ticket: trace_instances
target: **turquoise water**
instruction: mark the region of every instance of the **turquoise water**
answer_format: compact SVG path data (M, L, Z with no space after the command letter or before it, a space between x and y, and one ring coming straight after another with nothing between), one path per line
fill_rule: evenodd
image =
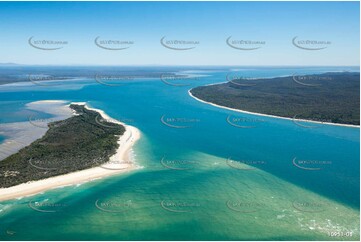
M0 237L9 240L359 240L359 169L360 130L356 128L312 124L312 128L306 128L291 121L238 113L199 102L189 96L187 91L194 86L223 82L229 70L205 70L194 68L184 73L200 74L200 77L184 86L170 86L156 78L143 78L117 86L100 85L93 80L60 83L55 86L17 85L0 87L1 122L25 121L27 116L23 104L38 100L56 100L85 101L94 107L102 109L113 118L123 121L140 129L142 137L134 147L135 161L144 168L135 171L75 186L56 189L35 196L0 203ZM236 71L247 77L264 77L348 70L358 70L354 68L253 68ZM316 166L303 163L303 167L318 168L312 170L299 168L293 163L301 160L318 162ZM253 128L237 128L227 122L227 116L234 120L244 120L241 124ZM43 206L47 212L39 212L30 207L38 202L46 202L53 205Z

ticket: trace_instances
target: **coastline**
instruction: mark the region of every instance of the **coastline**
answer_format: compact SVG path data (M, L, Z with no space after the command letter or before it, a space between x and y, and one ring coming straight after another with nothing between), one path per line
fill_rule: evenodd
M191 92L192 89L191 88L188 92L189 96L200 102L208 104L216 107L233 111L243 113L260 116L267 117L275 118L293 121L293 122L297 121L311 123L324 124L329 125L346 127L351 128L359 128L361 127L357 125L343 124L327 122L316 121L303 119L298 119L273 115L259 113L242 110L228 107L216 104L202 100L194 96ZM215 85L217 84L213 84L211 85ZM219 84L221 83L216 83Z
M126 130L123 135L119 137L118 142L119 146L115 154L109 158L109 162L100 166L87 169L44 179L35 181L29 181L29 182L6 188L0 188L0 201L3 201L35 195L49 190L61 187L74 185L117 174L128 172L140 168L131 161L129 154L134 144L139 140L141 135L139 130L132 126L122 123L111 118L102 110L89 107L86 103L71 102L68 106L72 104L84 105L88 109L98 112L107 122L111 122L123 125ZM50 101L40 101L45 103Z
M9 123L0 124L1 135L6 137L4 141L0 145L0 161L19 151L21 149L31 144L31 143L45 135L48 130L48 123L50 122L62 120L66 119L72 116L73 112L66 104L67 102L63 100L46 100L42 101L38 101L27 103L25 106L27 110L36 111L45 113L53 115L53 117L49 119L40 119L32 115L28 116L28 121Z

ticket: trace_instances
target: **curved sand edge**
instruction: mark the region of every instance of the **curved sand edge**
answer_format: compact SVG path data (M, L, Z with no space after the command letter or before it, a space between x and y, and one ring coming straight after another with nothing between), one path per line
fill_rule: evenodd
M114 155L110 157L110 161L105 165L57 176L36 181L32 181L7 188L0 188L0 201L10 200L12 199L35 195L48 190L60 187L74 185L109 176L130 171L141 168L130 161L129 153L132 147L140 137L140 131L134 127L112 119L102 110L91 108L84 103L72 103L73 104L85 105L87 109L96 111L100 113L103 119L105 119L109 122L112 122L123 125L126 129L125 133L118 140L119 147Z
M188 94L193 98L200 102L208 104L216 107L225 109L237 112L255 115L260 116L275 118L289 120L294 121L292 122L298 121L312 123L324 124L329 125L346 127L353 128L360 128L360 126L356 125L343 124L327 122L316 121L303 119L298 119L294 118L284 117L259 113L242 110L228 107L216 104L202 100L196 97L190 92L193 89L189 89L191 90L188 90ZM215 85L217 84L213 84L211 85Z

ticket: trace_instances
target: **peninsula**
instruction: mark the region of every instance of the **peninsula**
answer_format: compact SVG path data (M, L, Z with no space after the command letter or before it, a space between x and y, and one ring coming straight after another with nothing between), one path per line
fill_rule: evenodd
M227 80L227 82L223 83L197 87L188 91L190 95L200 101L216 106L242 112L288 119L294 119L313 122L339 125L356 126L360 126L360 100L359 96L360 88L360 73L354 72L334 72L315 75L297 75L284 77L268 78L241 79Z
M45 135L17 152L4 159L0 163L0 201L31 195L53 188L63 186L75 184L135 169L136 167L129 159L128 152L132 146L140 137L139 130L131 126L119 122L112 119L100 110L90 108L84 103L73 103L68 106L73 110L73 115L68 119L52 122L48 124L49 128Z

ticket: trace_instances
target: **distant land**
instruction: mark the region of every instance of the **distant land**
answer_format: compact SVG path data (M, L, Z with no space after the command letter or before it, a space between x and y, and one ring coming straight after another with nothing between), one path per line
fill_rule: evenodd
M97 76L117 80L115 79L126 80L131 80L139 78L159 78L163 75L175 75L173 73L188 69L184 67L149 67L137 66L125 67L103 66L39 66L21 65L10 63L0 63L0 85L19 82L36 82L60 80L82 79L83 80L95 80Z
M115 78L119 77L120 81L137 79L142 78L161 78L161 76L169 76L186 77L190 69L192 70L205 71L215 71L226 72L230 70L245 69L260 67L271 70L277 66L184 66L167 66L163 65L147 66L95 66L67 65L63 66L59 65L26 65L15 63L0 63L0 85L21 82L34 82L38 83L44 81L72 80L77 79L82 81L89 80L95 80L96 76L105 77L107 76L111 78L116 82ZM300 66L282 66L286 69L289 68L291 69ZM344 66L345 70L349 70L350 66Z
M228 79L226 83L217 84L197 87L190 90L190 93L195 97L206 102L230 108L251 112L283 117L341 124L360 125L360 72L330 72L328 73L313 75L297 75L284 77L252 79L246 78Z
M6 158L0 162L0 187L4 188L13 186L30 181L35 181L76 171L99 166L109 161L110 157L115 154L119 146L117 137L123 135L125 131L125 127L119 124L102 120L99 113L93 110L89 110L83 105L70 104L70 108L74 110L77 115L61 121L49 123L49 129L44 136L18 152Z
M12 63L8 62L10 63L0 63L0 66L13 66L20 65L16 63Z

